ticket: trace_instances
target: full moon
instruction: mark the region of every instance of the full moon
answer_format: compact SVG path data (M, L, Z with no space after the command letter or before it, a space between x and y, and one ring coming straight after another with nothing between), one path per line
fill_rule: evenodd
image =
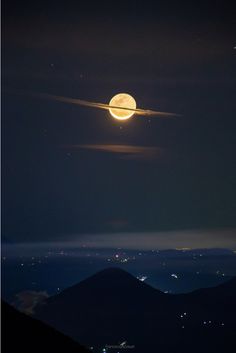
M109 101L109 106L136 109L136 102L134 98L130 95L125 93L121 93L116 95ZM131 110L132 111L125 109L109 108L109 111L111 115L115 118L119 120L124 120L128 119L133 116L135 112Z

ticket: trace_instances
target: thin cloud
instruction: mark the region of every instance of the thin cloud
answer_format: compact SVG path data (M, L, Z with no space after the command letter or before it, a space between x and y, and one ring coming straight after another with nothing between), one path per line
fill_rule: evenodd
M4 247L3 252L9 255L7 257L19 257L19 253L23 256L29 257L40 254L42 251L48 251L48 249L54 249L54 256L61 256L60 253L61 249L72 249L84 247L89 248L100 248L104 249L109 248L116 248L120 247L124 249L142 250L188 248L194 249L213 248L221 248L230 249L236 251L236 228L223 228L221 229L195 229L172 231L148 232L114 232L98 234L64 234L63 239L56 241L29 243L5 244ZM65 236L67 240L65 241Z
M74 235L74 242L80 242L88 247L95 248L115 248L120 247L128 249L144 249L142 250L161 249L190 248L194 249L207 248L226 248L235 250L236 229L232 228L233 229L209 229L169 231L155 232L124 232L105 234L87 235L83 237Z
M42 302L49 297L48 293L45 291L33 291L27 290L21 292L16 295L16 301L12 304L19 310L25 313L30 315L34 314L34 309L36 305Z
M95 102L83 100L80 99L61 96L54 95L45 93L39 93L21 90L5 90L5 92L28 96L38 98L57 101L65 103L83 106L107 110L110 110L111 108L116 109L132 112L137 115L140 115L144 117L147 116L147 117L154 116L164 118L181 116L180 114L151 110L150 109L132 108L124 107L102 103Z
M109 153L117 154L121 159L134 160L150 160L158 158L163 154L163 150L162 148L142 146L125 145L105 144L86 144L82 145L74 145L70 147L81 149L91 150Z

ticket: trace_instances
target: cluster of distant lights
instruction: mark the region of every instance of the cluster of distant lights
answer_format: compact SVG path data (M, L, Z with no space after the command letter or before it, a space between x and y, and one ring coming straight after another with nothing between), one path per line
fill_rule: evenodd
M56 251L49 251L42 256L33 256L29 259L33 260L25 262L21 261L19 265L22 268L27 265L27 267L33 267L37 265L45 264L45 261L51 257L59 256L62 257L70 256L75 256L75 253L70 253L63 250ZM119 251L122 249L118 248L119 252L118 252L111 256L106 259L107 262L114 263L125 264L129 262L137 260L137 258L147 254L144 252L139 252L135 255L129 256L124 252ZM174 250L185 252L191 251L193 249L184 247L185 248L177 248ZM197 257L201 257L205 256L202 253L198 254L193 253L192 256L195 261ZM100 254L97 251L95 254L87 253L85 256L90 257L94 256L99 257ZM221 276L226 276L224 272L220 270L216 270L216 275ZM179 279L179 275L173 272L170 276L174 279ZM162 267L166 267L167 265L165 261L160 263ZM148 278L145 275L139 280L144 281ZM3 262L7 260L7 256L3 256L2 259ZM152 253L159 253L159 250L151 250ZM196 274L198 275L203 271L196 271ZM232 253L236 254L236 250L232 250ZM86 248L86 245L83 245L82 248ZM21 255L20 258L24 258Z
M136 260L137 258L144 255L144 253L140 252L137 253L137 256L133 255L134 256L126 256L126 253L124 252L122 253L117 253L114 255L107 258L107 262L112 262L125 263ZM158 250L155 252L159 252ZM154 250L151 251L154 252Z
M124 257L119 254L116 254L112 257L107 258L107 262L112 262L125 263L129 262L133 260L136 260L136 257L134 256L128 257L130 256L124 256Z
M118 251L105 259L108 262L122 263L126 263L137 260L140 257L147 255L149 252L158 254L162 252L159 250L151 250L150 252L146 251L143 252L137 251L137 253L133 255L127 255L127 253L118 248ZM31 259L32 260L30 266L34 266L38 264L45 263L46 260L52 257L60 256L61 257L68 257L72 256L79 257L78 253L74 251L73 252L69 250L68 252L64 251L65 250L51 251L50 250L40 256L32 256ZM89 252L89 250L85 256L90 257L98 257L101 255L103 258L103 255L97 252L93 253L93 251ZM204 257L204 253L196 254L194 251L191 255L194 260L196 260L200 257ZM193 249L184 247L185 248L176 248L175 251L189 252ZM215 274L225 276L225 273L219 270L217 270ZM166 261L159 262L163 267L167 266ZM7 260L7 256L2 256L2 260L3 262ZM20 256L21 259L27 259L28 263L28 256ZM88 249L86 245L82 245L81 249ZM170 275L174 278L178 277L175 273ZM20 266L24 266L25 262L21 261ZM236 254L236 250L232 250L232 254ZM200 274L200 270L195 273Z
M50 250L40 256L35 256L29 257L23 256L19 256L20 258L19 267L23 269L30 268L34 268L41 265L46 265L49 258L53 258L56 256L62 257L79 256L78 253L74 250L65 251L62 249L55 251ZM128 256L128 254L120 248L117 248L115 252L110 256L104 259L105 261L110 263L125 264L132 262L143 256L147 255L150 253L158 255L162 251L158 250L144 251L142 252L138 250L136 254ZM88 251L84 256L89 258L103 256L103 255L98 252L89 251L89 248L85 244L80 248ZM193 249L184 247L182 248L176 248L175 251L187 252L191 252ZM142 282L146 281L148 277L145 273L136 277L138 279ZM204 256L202 253L198 254L194 253L190 255L195 260ZM226 275L222 270L216 270L215 273L217 276L221 276L225 277ZM174 280L179 280L179 274L174 273L170 273L171 278ZM167 264L166 261L161 261L160 264L162 267L166 268ZM7 256L2 256L2 262L7 261ZM164 290L164 293L171 293L171 290ZM198 275L203 272L199 269L196 273ZM58 293L61 289L57 286L56 290ZM236 250L232 250L232 254L236 254ZM36 281L31 284L35 285ZM92 262L90 259L90 265Z
M27 262L20 262L19 266L22 267L26 266L24 265L31 266L35 266L38 264L43 264L47 263L44 261L48 259L52 256L58 256L56 255L64 256L68 256L70 255L62 250L58 252L47 251L46 255L40 256L34 256L30 257L24 256L26 257L20 256L20 259L26 258ZM2 261L6 261L8 257L4 256L2 257Z
M126 263L130 261L136 260L138 257L142 256L147 255L147 252L138 252L136 257L135 255L132 256L125 256L126 253L120 254L121 253L116 253L116 254L107 258L107 262L113 262ZM183 247L185 248L177 248L174 250L179 251L180 251L184 253L192 250L191 248L187 248ZM192 256L193 259L196 260L200 257L203 257L204 255L200 253L201 254L197 254L193 253ZM160 250L153 250L155 249L151 250L151 254L152 253L160 254ZM162 262L162 266L166 266L166 262ZM234 251L235 252L236 254L236 251Z
M206 321L202 321L201 324L203 326L213 326L211 325L223 327L225 326L225 323L223 322L215 322L211 320L204 320ZM182 329L186 328L186 324L183 324L184 319L187 318L187 312L183 312L185 313L180 314L180 318L182 322L181 325Z
M38 264L42 264L42 261L39 257L37 260L37 257L31 257L32 263L31 261L28 263L26 264L29 266L34 266ZM20 264L21 267L25 266L25 264L26 263L22 262Z
M158 250L142 251L144 252L138 251L137 251L136 255L130 256L126 256L126 252L120 250L122 250L121 248L117 248L118 251L113 255L107 258L107 261L111 261L113 260L127 262L130 260L134 260L141 256L148 255L148 253L161 254L162 251ZM70 250L67 252L63 250L53 251L50 250L40 256L35 256L35 258L39 258L42 257L46 258L58 256L78 256L78 254L76 251L72 251ZM186 252L190 252L193 250L190 248L182 247L184 248L176 248L173 250L179 251L184 253ZM200 254L193 252L191 255L193 259L196 259L205 255L201 253ZM93 251L88 253L85 255L89 257L92 256L100 256L99 252L97 252L93 253ZM85 246L87 245L82 245L80 249L79 247L77 250L84 249L82 250L86 249L89 251L89 247ZM2 261L6 261L7 257L6 256L2 256ZM232 254L236 254L236 250L232 250ZM20 256L21 259L24 256ZM163 261L163 265L165 264ZM33 256L32 259L34 258Z

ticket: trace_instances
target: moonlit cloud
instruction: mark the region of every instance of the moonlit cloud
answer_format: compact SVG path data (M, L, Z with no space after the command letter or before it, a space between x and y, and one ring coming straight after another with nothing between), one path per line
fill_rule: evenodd
M71 234L63 235L63 240L66 236L67 241L52 241L36 243L4 244L3 252L7 253L9 257L21 254L32 256L32 253L40 251L45 248L61 249L81 247L91 248L118 248L138 250L169 249L178 249L187 248L192 249L215 248L222 248L236 250L235 242L236 236L236 228L229 229L209 229L169 231L155 232L120 232L96 234Z
M235 249L236 229L224 229L218 230L210 229L208 230L186 230L174 231L152 232L137 232L129 233L125 232L121 233L106 234L88 235L79 241L89 247L100 247L102 248L119 247L130 249L142 249L146 250L157 249L193 248L224 248ZM75 241L77 241L76 236L74 237Z
M164 149L156 147L142 146L127 145L113 144L86 144L82 145L74 145L69 147L80 149L92 150L101 152L117 154L119 158L123 159L138 160L150 160L158 158L162 156L164 151Z

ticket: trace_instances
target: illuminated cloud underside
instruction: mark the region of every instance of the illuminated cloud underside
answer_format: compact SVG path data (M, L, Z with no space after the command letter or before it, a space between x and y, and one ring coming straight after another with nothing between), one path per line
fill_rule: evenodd
M109 144L85 144L83 145L77 145L67 146L70 148L74 148L92 150L102 152L117 154L120 158L124 159L143 160L148 160L157 158L161 156L162 155L164 150L161 148L156 147L140 146L129 145Z

